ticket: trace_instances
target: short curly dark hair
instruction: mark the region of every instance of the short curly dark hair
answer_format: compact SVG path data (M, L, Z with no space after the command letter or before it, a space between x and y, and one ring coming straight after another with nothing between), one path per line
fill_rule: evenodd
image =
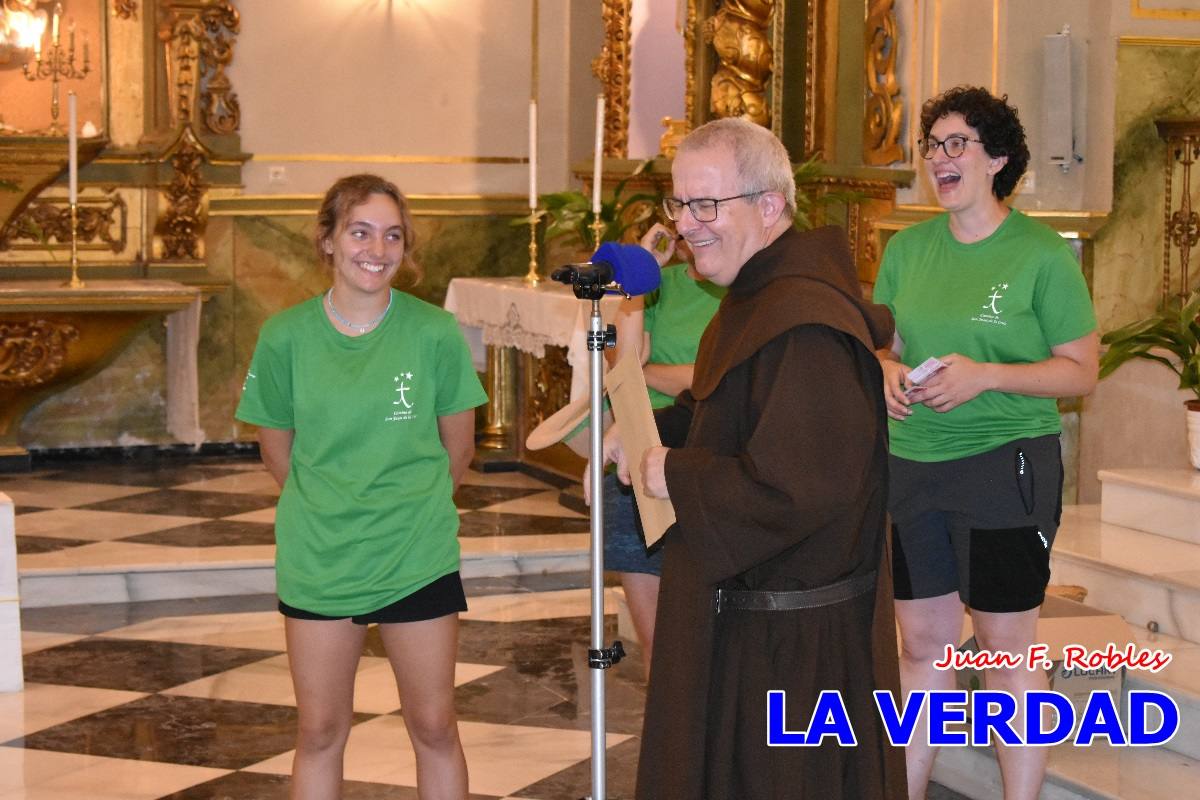
M928 137L933 124L939 119L953 113L961 114L968 125L977 131L986 152L993 157L1008 156L1007 164L993 177L992 192L1000 201L1010 195L1029 164L1030 155L1023 127L1019 119L1017 109L1009 104L1007 94L998 98L982 87L958 86L926 101L921 110L921 137Z

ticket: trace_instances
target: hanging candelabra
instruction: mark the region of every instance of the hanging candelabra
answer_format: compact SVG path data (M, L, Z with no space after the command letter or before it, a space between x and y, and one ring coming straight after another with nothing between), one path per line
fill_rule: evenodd
M51 125L47 131L48 135L62 135L63 130L58 121L60 112L59 83L63 80L84 78L90 71L88 44L85 38L82 47L82 66L78 67L75 62L75 24L73 20L68 23L68 42L65 49L62 45L60 33L61 4L55 4L51 25L50 44L44 55L41 38L35 44L33 61L27 61L23 66L24 76L31 81L50 79L52 84L51 101Z
M1200 216L1193 206L1191 195L1191 168L1200 158L1200 119L1176 119L1155 121L1159 136L1166 141L1162 301L1166 302L1171 294L1171 255L1173 250L1178 250L1179 256L1178 296L1182 298L1188 295L1191 287L1190 272L1191 251L1200 243ZM1175 207L1174 177L1177 167L1181 167L1179 205Z

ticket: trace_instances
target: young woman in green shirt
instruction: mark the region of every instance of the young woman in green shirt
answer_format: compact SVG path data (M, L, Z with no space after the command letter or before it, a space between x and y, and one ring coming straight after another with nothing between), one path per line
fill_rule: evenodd
M340 179L327 193L318 216L316 243L319 257L332 271L330 291L275 315L264 324L246 380L237 418L258 425L262 459L282 489L276 516L276 579L299 718L291 791L292 799L340 797L345 749L353 717L354 680L368 624L377 624L403 700L403 717L416 758L420 797L462 800L467 796L467 770L455 720L453 680L457 649L457 613L467 608L459 574L458 517L451 497L473 456L474 408L486 401L458 326L451 315L390 286L401 272L415 278L413 225L405 197L392 183L371 174Z

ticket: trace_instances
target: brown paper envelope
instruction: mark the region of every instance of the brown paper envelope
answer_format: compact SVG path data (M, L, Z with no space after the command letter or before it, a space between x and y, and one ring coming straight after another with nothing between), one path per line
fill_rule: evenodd
M670 500L648 497L644 492L641 465L643 455L648 448L661 445L651 407L644 377L636 352L631 351L610 370L606 378L606 386L615 419L619 423L618 434L629 465L632 483L646 539L646 546L654 545L677 519Z

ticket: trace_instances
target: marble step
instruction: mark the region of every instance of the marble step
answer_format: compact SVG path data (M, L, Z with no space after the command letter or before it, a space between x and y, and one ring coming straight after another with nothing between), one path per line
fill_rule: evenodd
M266 547L262 558L229 558L218 548L177 548L179 560L173 563L162 562L161 547L115 542L76 548L57 562L43 558L54 554L41 554L38 567L21 567L19 574L20 606L27 608L90 603L104 603L268 593L276 591L272 548ZM461 573L464 578L493 577L586 571L589 567L588 533L572 534L526 535L495 537L464 537L460 539L462 550ZM97 549L95 566L79 566L80 552L91 546Z
M1171 663L1157 674L1141 670L1126 670L1124 687L1127 697L1130 690L1153 690L1169 694L1179 706L1180 727L1174 738L1161 747L1200 762L1200 645L1162 634L1151 633L1142 628L1130 625L1130 640L1143 648L1161 650L1172 655Z
M1104 522L1098 506L1066 506L1051 556L1052 584L1080 584L1088 589L1087 605L1119 614L1129 623L1143 629L1153 625L1162 633L1193 643L1200 643L1200 545Z
M1200 471L1185 469L1130 468L1098 471L1098 476L1102 484L1101 503L1101 518L1104 522L1160 535L1200 545Z
M1196 796L1196 783L1200 776L1200 761L1160 747L1115 747L1104 744L1082 747L1065 744L1052 748L1045 782L1039 800L1177 800ZM1000 775L993 749L984 747L948 747L941 750L933 771L933 780L974 800L1003 800Z

